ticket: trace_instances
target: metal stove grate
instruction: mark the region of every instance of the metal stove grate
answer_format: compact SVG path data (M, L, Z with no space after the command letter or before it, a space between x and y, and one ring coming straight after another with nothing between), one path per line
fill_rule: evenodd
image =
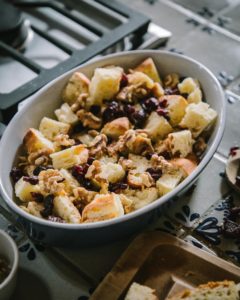
M103 13L109 13L109 17L115 18L115 27L110 29L100 25L98 22L88 17L82 13L76 14L76 10L74 1L46 1L22 0L13 2L15 6L21 9L38 8L49 8L89 30L99 38L85 46L83 49L77 49L64 42L40 28L35 24L29 24L31 30L69 55L67 59L52 67L47 69L31 59L25 56L24 53L0 41L0 53L11 57L25 66L36 74L35 78L8 93L0 93L0 109L3 113L5 123L16 110L16 105L22 100L26 98L35 92L40 88L55 78L74 67L83 63L95 56L102 53L110 47L123 40L127 36L136 34L137 38L131 42L138 43L140 39L147 31L150 19L147 17L114 0L110 1L106 0L86 0L87 4L97 11L102 7L107 8ZM120 19L114 14L122 16Z

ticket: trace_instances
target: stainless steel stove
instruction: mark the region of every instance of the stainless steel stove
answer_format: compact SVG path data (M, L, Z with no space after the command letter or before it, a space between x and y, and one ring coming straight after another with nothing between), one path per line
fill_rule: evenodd
M34 0L6 1L0 0L0 8L0 88L0 109L2 113L3 122L8 122L16 111L18 103L28 97L50 81L74 67L83 63L96 56L120 51L157 47L165 43L170 36L170 32L150 22L150 18L129 8L117 1L94 0L70 1L65 0L59 1L38 1Z

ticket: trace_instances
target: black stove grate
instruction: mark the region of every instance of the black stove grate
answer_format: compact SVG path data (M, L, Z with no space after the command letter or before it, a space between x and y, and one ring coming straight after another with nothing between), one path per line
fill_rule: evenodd
M36 77L18 88L8 93L0 93L0 109L3 113L5 123L14 114L18 103L25 99L52 80L67 71L87 61L132 34L137 34L138 38L146 33L149 25L150 19L145 16L114 0L102 0L88 1L88 3L93 5L97 3L102 5L126 18L125 22L119 22L115 28L109 30L102 26L92 19L82 14L78 15L74 14L72 10L77 10L74 6L74 1L45 1L24 0L20 1L14 1L14 5L20 9L33 8L50 8L54 10L78 24L83 26L98 36L98 40L92 42L83 49L76 49L56 38L34 25L30 25L32 30L43 38L47 40L68 54L68 58L57 65L49 69L44 68L32 60L26 57L23 53L0 41L0 52L13 58L37 74Z

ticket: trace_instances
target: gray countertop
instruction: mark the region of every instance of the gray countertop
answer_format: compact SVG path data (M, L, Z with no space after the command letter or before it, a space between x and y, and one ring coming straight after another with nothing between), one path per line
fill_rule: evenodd
M163 207L157 221L149 225L149 229L169 232L204 250L217 255L236 264L240 264L240 244L238 240L224 238L221 233L222 222L232 205L240 205L240 198L228 186L224 177L225 163L230 147L240 144L239 116L240 106L240 0L220 0L216 1L204 0L177 0L173 1L165 0L134 0L130 1L124 0L126 4L152 17L154 22L172 32L173 36L165 48L172 51L186 54L202 62L217 76L226 92L227 112L227 120L225 134L216 154L195 185L184 197L174 200ZM0 214L0 228L5 229L17 242L20 254L20 269L17 288L12 299L24 300L28 299L41 300L59 299L64 300L86 300L96 286L111 268L115 262L134 237L107 245L97 247L73 250L45 248L35 245L5 219Z

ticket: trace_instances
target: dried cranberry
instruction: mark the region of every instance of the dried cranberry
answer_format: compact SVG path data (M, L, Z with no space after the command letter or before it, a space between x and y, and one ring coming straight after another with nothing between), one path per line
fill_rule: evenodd
M168 120L169 120L168 111L167 110L162 108L158 108L157 111L158 115L162 116Z
M116 101L112 101L104 111L102 117L104 123L109 122L117 118L124 116L124 111L122 110L120 105Z
M222 229L223 233L226 237L235 238L239 238L240 236L240 225L235 222L232 221L227 219L227 220L224 221L223 227Z
M122 190L127 189L128 185L126 183L120 182L118 183L110 183L109 186L109 190L110 192L114 192L116 193L121 191Z
M84 127L82 123L80 122L78 123L73 127L72 132L73 133L79 133L83 131L84 129Z
M75 165L72 169L72 173L73 177L75 177L81 184L81 182L84 178L84 173L85 175L83 167L79 165Z
M167 99L163 99L159 104L160 107L162 108L166 108L168 105L168 100Z
M22 170L20 168L14 167L13 167L10 173L10 175L12 179L14 182L15 183L24 175Z
M147 116L144 110L142 109L138 111L136 111L136 112L132 114L132 118L131 119L137 128L138 127L142 127L144 124L146 120Z
M149 98L143 101L142 107L143 107L145 111L149 113L157 109L157 108L159 104L158 100L156 98L152 97L150 98Z
M125 113L127 116L128 117L130 117L135 111L135 110L134 106L127 104L125 105L124 105L123 109Z
M94 157L89 157L87 163L87 164L91 165L95 159Z
M156 181L161 177L162 173L162 171L160 169L148 168L146 171L150 174L152 178Z
M120 83L120 88L122 88L128 85L128 78L126 74L124 73L123 72L122 77Z
M164 90L164 94L167 95L179 95L180 93L177 87L173 88L167 88Z
M189 94L187 93L183 93L180 95L186 99L188 98Z
M230 149L229 155L231 156L235 156L237 154L237 150L240 148L237 146L235 146L231 148Z
M101 107L97 105L92 105L90 109L90 112L94 114L95 115L96 115L100 114L101 110Z
M43 166L37 166L33 171L33 175L38 176L39 175L41 171L43 171L47 169L47 167Z
M47 218L47 220L54 222L61 223L66 223L62 218L54 216L55 215L49 215Z
M43 217L46 218L50 215L52 215L53 207L53 205L54 195L50 194L46 196L43 201L44 207L44 209L40 212Z
M44 201L44 196L40 193L35 192L31 192L32 197L33 197L36 202L40 203Z
M24 175L23 180L31 184L31 185L35 185L38 184L39 181L37 177L35 176L25 176Z
M87 173L88 169L90 166L87 162L83 167L83 174L85 175Z

